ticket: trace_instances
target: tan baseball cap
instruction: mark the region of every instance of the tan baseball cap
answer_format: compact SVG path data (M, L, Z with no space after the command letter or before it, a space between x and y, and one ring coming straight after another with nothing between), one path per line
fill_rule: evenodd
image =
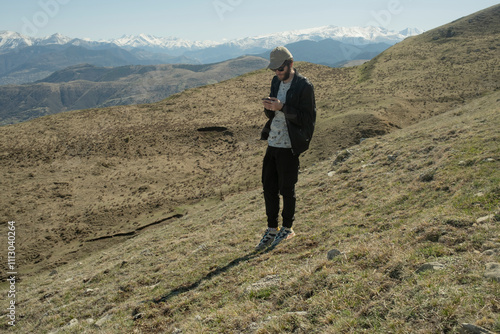
M276 69L280 67L286 60L290 60L294 58L293 57L291 53L286 47L280 46L281 47L277 47L271 51L270 56L270 63L267 68L270 69Z

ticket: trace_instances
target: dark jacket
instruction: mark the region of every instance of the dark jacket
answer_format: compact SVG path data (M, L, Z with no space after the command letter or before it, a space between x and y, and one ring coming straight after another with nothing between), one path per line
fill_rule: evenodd
M286 96L286 101L282 111L284 112L292 147L292 150L295 155L299 155L308 149L314 131L316 118L316 106L315 101L314 88L307 78L301 75L295 69L295 74ZM269 119L261 133L261 140L267 140L270 130L272 120L276 112L266 109L264 109L266 115ZM276 76L272 79L270 97L276 97L279 89L280 81Z

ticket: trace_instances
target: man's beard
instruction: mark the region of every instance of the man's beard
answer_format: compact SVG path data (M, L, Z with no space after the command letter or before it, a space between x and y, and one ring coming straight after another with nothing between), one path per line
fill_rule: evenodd
M284 74L283 79L280 80L282 81L286 81L290 78L291 74L291 66L287 66L288 68L286 72Z

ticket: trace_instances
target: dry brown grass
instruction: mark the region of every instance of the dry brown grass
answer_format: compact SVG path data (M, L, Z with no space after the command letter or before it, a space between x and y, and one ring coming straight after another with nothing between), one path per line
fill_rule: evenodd
M251 190L181 208L187 215L82 259L59 267L56 274L47 272L22 281L23 290L19 302L19 332L44 332L56 329L60 332L111 333L135 332L139 333L172 332L179 328L186 333L455 333L462 322L477 323L492 330L500 331L499 282L483 278L485 262L500 261L499 257L484 256L482 252L500 243L498 221L475 224L476 219L499 210L499 153L497 128L500 116L495 108L500 95L496 93L436 118L382 137L370 139L350 148L352 155L345 161L332 167L334 156L303 171L298 185L299 209L296 227L297 237L267 253L252 253L262 231L264 218L260 190ZM445 269L438 271L415 273L421 264L433 261L444 263ZM270 275L278 275L277 284L254 290L249 287ZM433 181L421 182L418 175L429 166L436 169ZM344 253L330 262L326 258L326 253L335 247ZM109 320L97 327L91 323L107 316ZM73 318L79 321L74 327L65 327ZM442 137L453 130L461 135ZM387 158L395 152L398 157L393 161ZM327 175L332 169L338 172L331 177ZM460 161L474 161L465 165Z

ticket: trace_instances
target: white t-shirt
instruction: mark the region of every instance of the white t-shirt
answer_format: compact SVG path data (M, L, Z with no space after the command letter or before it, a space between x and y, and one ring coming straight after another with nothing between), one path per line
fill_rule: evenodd
M271 126L271 130L268 139L268 145L273 147L284 148L292 148L285 117L285 114L281 111L275 111L275 115L272 121ZM292 81L287 83L281 82L278 92L277 97L282 103L286 103L286 95L291 85Z

